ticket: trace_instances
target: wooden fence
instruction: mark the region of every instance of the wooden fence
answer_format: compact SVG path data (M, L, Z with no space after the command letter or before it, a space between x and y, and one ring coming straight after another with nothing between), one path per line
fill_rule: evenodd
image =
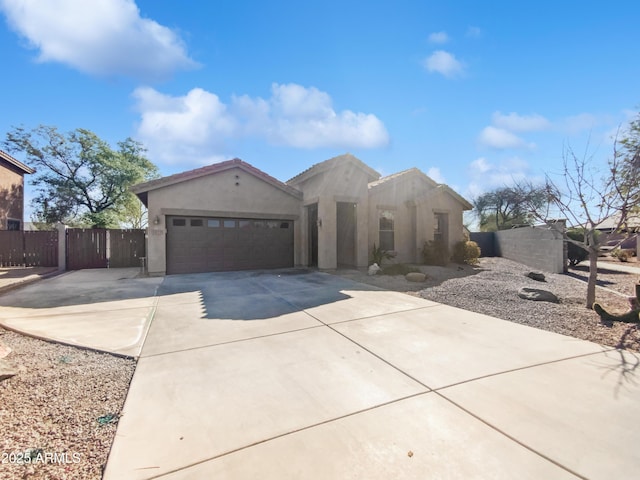
M93 268L104 268L141 267L141 257L145 257L145 230L91 229L79 229L71 228L66 230L64 237L66 256L66 270L75 270ZM59 238L59 231L0 231L0 267L19 266L58 266Z
M0 266L4 267L13 266L37 266L54 267L58 266L58 231L3 231L0 231Z
M75 270L91 268L106 268L141 267L140 258L145 256L145 235L144 230L95 229L66 229L66 258L67 270Z
M93 268L105 268L108 266L107 253L107 229L80 229L74 228L66 230L66 264L67 270L75 270Z

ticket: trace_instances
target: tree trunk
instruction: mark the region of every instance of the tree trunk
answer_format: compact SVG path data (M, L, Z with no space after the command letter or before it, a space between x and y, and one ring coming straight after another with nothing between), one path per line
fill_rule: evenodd
M586 307L589 309L593 309L593 305L596 299L596 292L597 268L598 250L591 247L589 250L589 275L587 289L587 298Z

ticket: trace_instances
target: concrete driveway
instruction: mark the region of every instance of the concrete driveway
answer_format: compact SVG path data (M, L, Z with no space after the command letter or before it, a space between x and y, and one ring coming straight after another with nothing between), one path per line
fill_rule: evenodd
M295 270L185 275L140 280L135 269L76 271L0 296L0 323L39 336L140 357L105 471L104 479L295 479L552 478L635 478L640 464L640 431L636 426L640 413L639 359L636 355L419 299L402 293L383 291L324 273Z
M127 398L105 474L105 479L245 479L532 478L633 478L640 463L640 430L634 427L640 415L640 392L636 356L579 340L448 307L399 293L384 291L319 272L275 271L168 276L158 288L156 309Z
M138 356L155 308L157 287L162 283L162 278L138 278L139 268L123 268L119 269L93 269L70 272L31 284L25 287L0 295L0 325L23 333L72 345L90 348L126 356Z

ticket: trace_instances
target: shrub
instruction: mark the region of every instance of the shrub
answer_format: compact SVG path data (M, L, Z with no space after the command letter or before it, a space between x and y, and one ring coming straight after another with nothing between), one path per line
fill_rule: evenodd
M633 256L632 255L632 251L624 249L617 248L612 251L611 252L611 256L618 259L619 261L624 262L628 262L629 257Z
M453 261L460 264L465 263L471 265L476 265L480 256L481 252L480 248L476 242L470 241L460 241L454 245L453 253L452 258Z
M395 256L392 252L385 250L380 247L377 247L374 242L371 255L371 264L375 263L381 267L384 260L393 259Z
M567 254L569 263L571 266L575 266L589 257L588 251L585 249L571 242L567 242ZM580 241L580 242L584 241L584 233L583 229L571 229L566 232L567 237L573 240Z
M421 272L419 268L415 267L405 264L400 263L386 266L382 268L382 274L387 275L405 275L412 272Z
M445 266L449 263L450 255L448 247L444 242L431 240L432 241L426 241L423 246L422 253L424 263L428 265L434 265Z

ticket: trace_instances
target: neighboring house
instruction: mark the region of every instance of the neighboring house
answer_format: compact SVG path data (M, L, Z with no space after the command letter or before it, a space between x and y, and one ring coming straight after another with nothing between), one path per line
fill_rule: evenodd
M596 229L604 233L616 233L615 230L620 221L621 215L620 213L616 213L597 225ZM640 232L640 214L636 213L629 213L627 217L626 224L622 226L622 233Z
M640 214L636 213L630 213L627 218L626 225L623 225L619 231L615 231L620 221L620 214L618 213L607 218L596 227L602 234L599 240L601 244L601 250L606 251L610 251L616 248L635 251L637 256L638 247L640 244Z
M24 174L34 174L35 170L25 165L5 152L0 149L0 230L23 230L24 222Z
M136 185L131 189L148 208L149 219L147 257L149 273L153 275L180 273L303 266L316 266L323 270L341 267L367 267L373 243L395 253L397 262L415 262L420 260L420 251L425 241L439 239L451 245L463 239L462 213L473 206L447 186L435 182L419 170L414 168L383 178L374 170L349 153L317 164L284 183L238 159L227 161Z

